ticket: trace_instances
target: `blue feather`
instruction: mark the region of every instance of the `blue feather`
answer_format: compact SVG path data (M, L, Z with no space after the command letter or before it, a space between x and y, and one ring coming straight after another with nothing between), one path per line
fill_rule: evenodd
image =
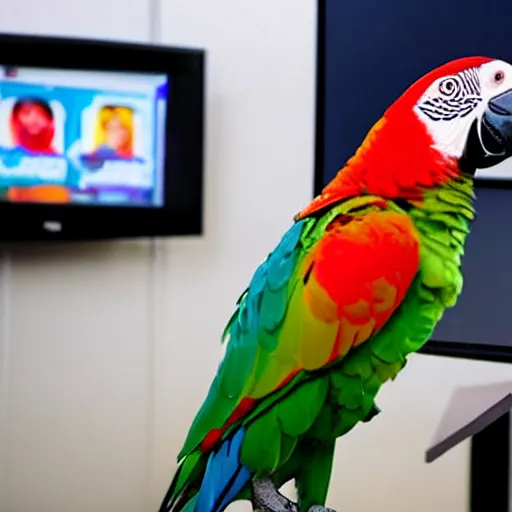
M242 465L239 458L241 445L245 436L245 429L240 428L231 439L225 440L218 451L210 455L196 504L195 508L195 512L219 512L229 505L229 504L250 480L252 475L248 468Z

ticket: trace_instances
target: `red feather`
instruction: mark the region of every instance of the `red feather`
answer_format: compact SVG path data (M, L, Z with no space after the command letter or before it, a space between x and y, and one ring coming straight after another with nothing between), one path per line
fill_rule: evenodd
M438 78L455 74L465 69L479 66L492 60L485 57L468 57L447 63L430 72L411 85L388 109L383 116L371 129L355 155L349 159L345 166L324 189L296 218L300 219L339 201L365 193L387 198L397 198L421 200L423 189L433 187L456 177L459 172L457 160L448 158L433 147L433 141L425 126L414 113L413 107L428 87Z
M252 409L256 402L255 399L244 397L240 402L223 426L219 429L211 429L200 444L200 450L204 453L211 451L218 443L221 439L225 431L232 425L237 422L247 414Z

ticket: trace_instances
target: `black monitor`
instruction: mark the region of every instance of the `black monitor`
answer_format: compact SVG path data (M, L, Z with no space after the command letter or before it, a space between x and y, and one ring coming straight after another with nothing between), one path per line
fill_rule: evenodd
M41 240L75 240L201 234L202 228L204 77L205 56L202 50L84 40L24 36L0 34L0 241Z
M408 0L367 0L363 2L345 2L338 0L319 0L318 21L317 99L315 193L319 193L357 148L367 132L384 111L409 85L429 71L450 60L473 55L499 58L512 62L512 48L509 35L512 5L502 0L434 0L422 5ZM509 321L512 316L512 160L507 160L492 173L477 175L476 183L477 203L477 217L468 240L463 266L465 278L464 289L456 307L448 310L429 341L422 350L426 353L499 361L512 362L512 331Z

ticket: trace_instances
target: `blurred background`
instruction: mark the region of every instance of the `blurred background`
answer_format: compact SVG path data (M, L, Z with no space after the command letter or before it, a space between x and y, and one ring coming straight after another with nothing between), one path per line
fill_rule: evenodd
M5 255L0 270L0 512L154 512L158 507L176 466L175 460L194 414L203 400L221 355L220 334L253 270L274 246L297 212L313 195L315 114L316 0L260 0L254 3L237 0L44 0L3 0L0 32L90 37L206 48L207 52L205 231L204 237L171 239L152 246L145 242L112 242L66 246L36 245ZM467 508L468 445L464 443L430 466L424 463L424 454L454 387L500 381L512 377L510 366L415 354L402 374L384 388L377 403L384 413L369 424L362 425L339 442L329 502L338 511L464 512Z

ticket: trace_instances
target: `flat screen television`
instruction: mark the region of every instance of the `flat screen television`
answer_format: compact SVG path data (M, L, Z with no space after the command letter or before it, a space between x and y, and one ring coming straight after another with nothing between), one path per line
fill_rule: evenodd
M357 148L367 132L388 106L412 83L427 72L452 59L476 55L488 56L512 62L512 50L509 34L512 5L500 0L431 0L427 5L404 0L367 0L363 2L345 2L338 0L318 0L318 21L317 93L315 194L319 193ZM467 244L463 265L465 279L463 292L455 308L449 309L423 349L425 353L512 362L512 333L509 320L512 314L512 158L492 169L476 174L477 217Z
M202 210L205 53L201 50L85 40L0 34L0 241L69 239L73 240L201 234L202 230Z

